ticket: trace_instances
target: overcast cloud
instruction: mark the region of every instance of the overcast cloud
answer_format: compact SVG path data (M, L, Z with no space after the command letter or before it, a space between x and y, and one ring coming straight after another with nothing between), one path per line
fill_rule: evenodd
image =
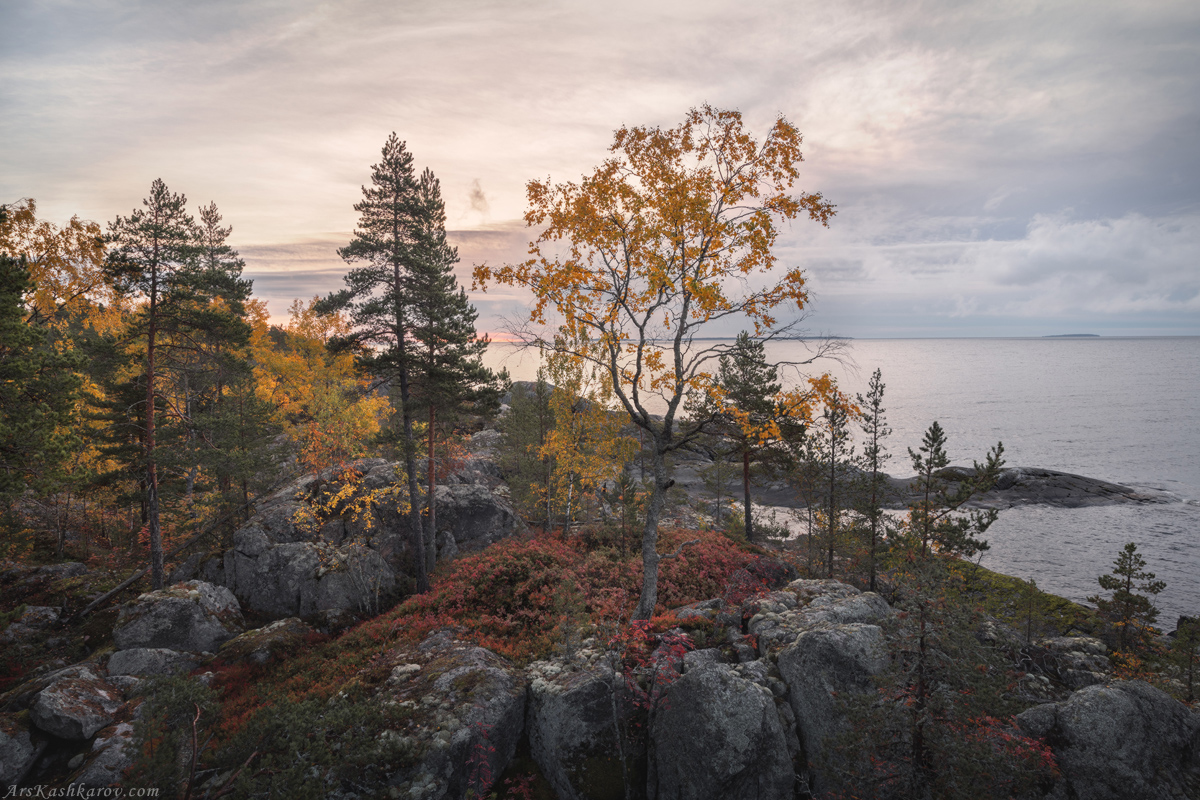
M760 132L781 112L804 131L806 161L798 189L822 191L840 210L829 229L797 222L781 238L779 255L808 269L813 289L812 328L848 336L1108 334L1200 334L1200 3L1181 2L887 2L637 3L485 2L163 2L46 0L0 7L0 202L34 196L44 217L61 223L74 214L104 222L137 206L157 176L196 205L217 201L262 295L281 316L293 299L337 289L345 269L335 254L355 225L354 203L387 134L394 130L441 180L465 276L474 262L519 259L525 252L524 185L530 178L576 179L602 160L613 129L623 124L673 124L700 102L739 109ZM496 290L475 298L487 330L527 306L520 294Z

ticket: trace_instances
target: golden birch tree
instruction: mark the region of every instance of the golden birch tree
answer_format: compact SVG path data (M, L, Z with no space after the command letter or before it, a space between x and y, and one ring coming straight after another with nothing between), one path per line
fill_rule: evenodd
M655 612L659 561L676 556L657 552L658 523L670 485L668 456L700 435L708 421L703 418L684 419L685 401L698 401L716 385L716 365L731 344L707 339L721 320L752 329L757 337L772 338L790 330L775 315L801 313L808 300L802 269L794 266L775 272L776 223L805 215L825 226L835 210L819 193L790 194L801 160L801 135L795 126L780 116L761 142L744 130L740 113L704 106L690 111L676 127L622 127L615 132L610 158L579 182L529 181L526 225L540 231L525 262L498 266L476 265L474 286L485 288L492 281L531 290L530 329L560 324L565 341L577 343L564 355L599 367L608 375L617 404L648 437L652 484L642 536L643 586L634 619L647 619ZM551 337L534 333L529 337L553 348Z

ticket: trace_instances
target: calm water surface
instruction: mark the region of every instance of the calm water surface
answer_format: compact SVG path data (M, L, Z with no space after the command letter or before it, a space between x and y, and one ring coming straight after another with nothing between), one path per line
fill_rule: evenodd
M992 545L982 564L1005 573L1036 580L1042 588L1079 601L1098 591L1097 576L1108 571L1125 542L1136 542L1149 567L1168 587L1158 598L1161 625L1171 629L1178 614L1200 612L1200 337L1073 339L965 339L853 340L847 351L853 363L814 365L814 369L832 373L846 392L863 392L874 368L882 369L893 456L887 470L895 475L912 473L905 448L917 448L924 430L936 419L947 432L949 457L959 465L982 459L996 441L1003 441L1008 465L1047 468L1170 493L1180 501L1164 505L1061 509L1037 506L1005 510L986 536ZM506 366L515 379L532 379L537 358L517 354L511 344L490 347L488 362ZM767 355L776 362L801 359L801 343L771 343Z

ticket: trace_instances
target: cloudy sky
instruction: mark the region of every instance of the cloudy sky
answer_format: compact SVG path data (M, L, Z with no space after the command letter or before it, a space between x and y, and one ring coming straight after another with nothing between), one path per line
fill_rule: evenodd
M698 103L738 109L761 132L782 112L805 133L805 161L798 189L823 192L840 210L828 230L802 222L786 229L778 251L785 263L805 266L813 289L811 330L849 336L1012 336L1078 333L1200 335L1200 5L1193 0L1140 2L893 2L551 2L547 0L332 1L34 0L0 4L0 202L35 197L42 217L61 223L74 214L104 223L137 207L157 176L196 205L216 200L262 296L280 316L293 299L337 289L345 269L336 254L357 221L352 207L388 133L394 130L441 180L464 276L474 262L516 260L525 252L524 187L529 178L577 179L603 159L613 129L621 125L672 125ZM483 328L494 331L526 305L519 295L495 290L475 297Z

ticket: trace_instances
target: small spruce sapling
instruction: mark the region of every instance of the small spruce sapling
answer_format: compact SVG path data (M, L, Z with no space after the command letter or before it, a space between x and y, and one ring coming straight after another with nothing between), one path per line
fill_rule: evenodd
M1127 652L1131 646L1136 648L1145 638L1146 634L1158 617L1159 611L1153 604L1151 597L1160 593L1166 586L1165 582L1154 579L1155 574L1146 570L1146 562L1137 551L1136 543L1131 542L1126 544L1114 563L1111 574L1098 576L1098 582L1102 588L1113 592L1111 597L1103 598L1096 594L1087 599L1096 605L1100 614L1111 623L1116 632L1119 652Z

